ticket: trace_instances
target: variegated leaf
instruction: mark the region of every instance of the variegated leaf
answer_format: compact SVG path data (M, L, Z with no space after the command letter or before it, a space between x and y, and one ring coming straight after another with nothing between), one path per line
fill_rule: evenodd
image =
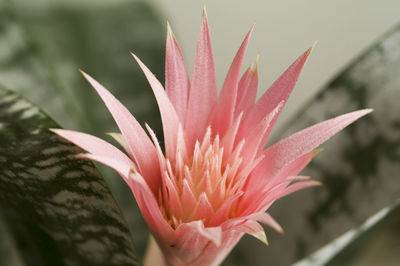
M397 265L399 261L398 253L398 249L400 242L398 235L398 226L400 222L400 199L392 204L384 208L369 218L360 226L350 230L327 245L321 248L309 256L292 265L295 266L319 266L325 265L329 266L342 265L358 265L363 266L386 265Z
M87 1L53 0L34 1L30 0L0 0L0 83L34 102L65 128L73 129L97 135L116 130L115 123L102 102L91 87L79 73L79 68L92 75L105 86L133 112L138 121L148 123L155 131L158 137L162 138L161 125L157 106L152 92L138 65L132 59L128 51L135 51L146 63L157 77L163 78L164 64L165 24L161 13L153 7L148 0L120 0L116 1L102 0ZM139 253L144 253L148 236L148 230L137 206L132 198L130 190L119 176L110 169L100 166L98 167L112 190L132 232L135 236L135 244Z
M74 155L82 151L47 130L59 126L36 107L26 100L0 87L0 209L10 230L14 236L21 255L27 265L141 265L135 252L132 239L125 221L105 182L91 162L74 158Z

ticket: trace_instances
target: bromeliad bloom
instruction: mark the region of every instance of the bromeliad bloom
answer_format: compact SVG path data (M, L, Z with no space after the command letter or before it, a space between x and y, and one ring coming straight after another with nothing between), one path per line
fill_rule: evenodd
M257 69L258 57L240 78L241 65L252 28L246 36L235 57L218 96L217 91L210 37L206 16L203 12L203 16L192 79L189 79L180 49L169 25L166 49L166 64L165 89L143 63L133 55L149 81L159 106L163 125L165 149L164 154L155 135L148 125L145 126L149 136L127 109L102 86L87 74L83 74L100 96L114 118L122 134L117 133L111 134L124 148L128 156L112 145L94 136L67 130L53 130L59 135L81 147L89 153L83 157L103 163L115 169L130 187L144 217L164 256L166 265L216 265L220 263L244 234L249 234L266 243L266 237L261 222L280 232L283 228L266 212L277 199L301 189L320 184L299 174L316 153L316 148L336 133L372 110L362 110L350 113L325 121L303 130L264 149L270 132L291 92L310 53L311 48L298 58L256 102L258 79Z

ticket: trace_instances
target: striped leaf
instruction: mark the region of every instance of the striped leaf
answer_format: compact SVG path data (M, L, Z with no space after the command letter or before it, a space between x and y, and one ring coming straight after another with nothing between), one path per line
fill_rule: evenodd
M60 0L14 0L10 1L0 0L0 83L27 98L44 110L63 127L97 135L116 130L115 123L102 102L91 87L79 73L79 68L90 74L105 86L133 112L138 121L146 121L162 140L161 124L157 106L152 92L138 65L132 60L129 51L137 53L158 78L164 79L164 68L165 20L162 15L148 0L120 0L116 1L102 0L82 1ZM149 232L129 189L120 177L110 169L99 166L98 168L113 192L131 231L135 237L135 245L140 254L144 253Z
M365 266L382 265L397 265L399 260L398 249L399 240L398 235L398 227L400 220L400 200L396 200L395 202L381 210L369 218L361 225L348 231L327 245L321 248L309 256L292 265L295 266L315 266L324 265L328 266L343 265L361 265Z
M91 162L77 159L73 155L83 152L50 132L48 128L60 127L36 107L15 94L0 87L0 209L10 230L14 236L21 255L26 265L141 265L133 246L133 241L124 219L105 182Z

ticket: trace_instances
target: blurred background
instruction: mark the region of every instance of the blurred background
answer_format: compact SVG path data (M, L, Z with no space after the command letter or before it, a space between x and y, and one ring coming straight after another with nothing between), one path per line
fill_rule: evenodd
M365 234L357 234L341 248L333 249L324 261L311 261L309 265L398 265L400 258L396 251L400 249L399 209L395 203L400 197L400 45L400 2L396 0L377 1L355 0L320 1L314 0L282 1L257 1L111 0L0 0L0 83L26 97L41 107L63 127L87 132L103 137L103 133L118 130L99 98L79 74L78 69L82 69L93 76L126 105L140 122L147 122L156 130L158 137L162 135L158 109L147 82L128 52L133 50L163 83L166 25L168 20L180 44L190 73L192 69L203 4L206 4L212 38L217 80L219 88L235 53L252 23L256 24L246 55L244 70L260 52L259 83L260 96L294 59L318 40L317 45L304 71L273 132L272 139L275 141L309 125L346 112L362 108L374 108L375 112L347 129L324 145L325 151L318 156L304 174L324 182L325 186L300 192L276 203L270 211L282 225L287 233L280 235L267 229L270 244L269 248L249 237L244 237L223 265L289 265L311 254L353 228L358 228L369 218L385 207L392 206L385 216L364 228ZM128 221L139 253L144 254L148 233L130 192L119 178L107 169L100 167ZM12 250L12 241L1 240L5 250ZM7 235L6 225L0 229ZM13 251L14 256L18 262L18 252Z

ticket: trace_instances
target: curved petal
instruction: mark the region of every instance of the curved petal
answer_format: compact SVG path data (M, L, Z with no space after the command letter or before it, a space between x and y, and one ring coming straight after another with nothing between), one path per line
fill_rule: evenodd
M252 161L263 148L265 146L268 136L272 129L271 124L276 117L278 115L284 104L282 101L276 108L263 119L246 135L237 135L236 143L245 137L246 143L246 148L242 153L242 158L246 161Z
M58 129L49 129L58 135L80 147L90 153L95 155L106 156L120 161L125 164L133 164L132 160L129 158L121 151L111 144L97 137L88 134L70 130Z
M247 113L250 108L254 105L256 99L258 84L258 70L259 54L253 62L242 76L239 82L238 87L238 93L235 110L234 116L236 117L241 112Z
M206 246L203 251L204 256L199 257L191 264L194 266L201 266L205 265L216 266L221 264L228 254L241 238L244 233L237 231L231 230L229 231L224 231L222 234L222 238L221 245L217 246L212 244Z
M308 58L314 45L310 48L298 58L296 60L272 85L261 97L250 111L244 120L240 131L247 132L259 122L265 115L269 113L282 101L286 102L289 97ZM276 118L271 124L272 127L276 120Z
M211 244L217 247L221 245L222 236L222 232L220 227L204 227L203 221L192 221L194 222L184 223L178 226L176 230L177 241L174 245L175 252L178 256L182 260L187 264L184 265L192 265L201 255L206 256L208 255L203 253L205 248Z
M250 235L256 238L268 246L268 243L267 238L265 232L263 228L257 221L252 220L248 220L243 223L237 226L232 229L233 230L239 231Z
M77 157L95 161L99 162L112 168L120 174L128 185L130 185L130 180L129 182L128 177L133 170L134 172L134 165L132 162L128 163L126 163L115 158L104 155L97 155L88 153L86 154L81 154L77 155Z
M240 74L241 67L247 45L252 32L254 28L254 24L247 34L240 47L233 61L225 79L220 95L212 115L210 126L214 129L214 133L223 136L233 122L234 118L234 110L236 105L238 85Z
M265 212L260 212L262 213L257 213L249 216L253 219L262 223L270 227L279 233L283 233L284 231L283 229L275 219L269 214Z
M178 130L179 123L179 119L174 108L167 95L162 85L150 71L141 61L137 56L132 53L132 55L135 59L141 68L145 75L152 89L157 101L161 115L162 122L165 142L165 146L166 152L168 158L174 159L175 155L176 147L176 133Z
M117 124L128 146L128 153L135 161L141 174L146 180L153 192L157 190L158 185L160 181L159 168L154 166L154 162L157 158L155 148L151 141L141 126L128 110L107 90L100 84L86 73L82 72L84 76L98 93L107 107Z
M279 173L281 169L303 155L310 152L341 130L356 120L369 113L373 110L370 109L366 109L345 114L332 119L321 122L315 125L302 130L276 143L264 151L264 158L255 169L247 181L247 194L261 187L265 187L272 177ZM265 176L267 174L267 178L260 178L261 176Z
M132 169L133 164L130 165L109 157L90 154L82 154L81 157L97 161L110 167L117 171L129 186L134 196L143 216L154 236L158 239L162 240L162 243L175 243L176 239L175 233L165 219L162 214L158 205L155 197L143 177Z

